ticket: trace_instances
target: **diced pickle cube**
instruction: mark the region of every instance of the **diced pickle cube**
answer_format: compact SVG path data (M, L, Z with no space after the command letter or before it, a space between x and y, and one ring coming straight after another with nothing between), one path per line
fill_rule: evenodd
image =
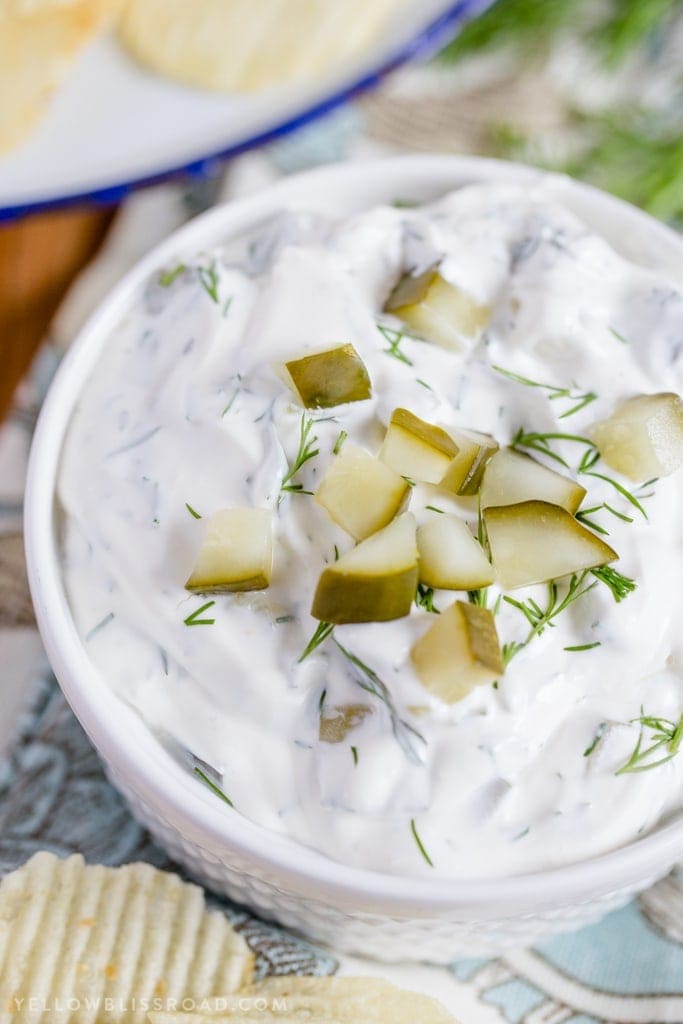
M362 540L386 526L403 508L410 496L410 486L406 480L383 462L360 447L347 440L338 455L334 458L315 493L315 501L325 509L333 521L357 540Z
M661 393L637 396L622 402L607 419L594 425L590 434L606 464L634 481L640 482L669 475L678 469L683 462L683 400L675 393Z
M581 524L565 508L542 501L533 500L507 506L487 508L483 513L493 564L502 587L511 589L564 577L583 570L602 566L617 559L618 555L609 545Z
M470 347L479 340L490 319L490 308L477 304L465 291L445 280L439 271L439 265L434 265L419 275L405 274L390 293L383 310L397 316L412 330L426 340L451 350L459 350Z
M316 619L337 624L392 620L409 614L415 596L418 580L418 562L415 519L410 513L406 513L379 532L363 541L324 570L319 579L311 613Z
M216 593L257 590L268 588L271 578L273 553L272 548L272 530L273 512L258 508L232 508L218 511L212 515L208 522L203 542L191 573L185 585L188 590L204 593Z
M489 435L473 431L457 429L450 429L450 433L458 448L458 454L452 461L443 477L439 483L440 487L458 495L475 495L479 489L484 472L488 462L498 450L498 443Z
M475 590L490 585L494 580L494 572L481 546L473 536L465 522L455 516L444 514L436 516L418 528L417 537L419 556L419 577L421 583L434 588L456 590Z
M421 419L406 409L396 408L393 413L378 457L398 473L412 480L434 484L440 481L451 462L458 453L458 447L446 431Z
M412 648L411 657L420 681L428 691L445 702L451 704L461 700L477 686L491 683L503 675L504 667L493 614L490 610L462 601L456 601L439 616Z
M563 507L572 514L578 510L587 490L575 481L542 465L527 455L507 448L495 453L486 466L480 491L481 507L502 506L538 499Z
M329 708L324 708L320 718L319 731L319 741L329 743L342 743L351 731L360 726L366 717L372 714L373 710L368 704L346 704Z
M294 387L303 405L307 408L327 408L368 399L372 393L371 381L367 369L352 344L344 344L328 350L305 355L297 359L286 362L285 366Z

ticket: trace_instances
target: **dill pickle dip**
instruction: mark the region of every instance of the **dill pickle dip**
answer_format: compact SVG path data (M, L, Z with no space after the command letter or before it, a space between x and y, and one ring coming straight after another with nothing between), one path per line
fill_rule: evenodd
M497 877L574 862L625 844L680 808L683 798L683 642L681 596L683 537L680 409L675 396L683 391L683 296L679 281L629 261L539 187L472 185L422 208L377 207L343 221L286 209L246 239L209 252L184 253L152 275L108 341L74 412L60 467L64 575L75 622L92 662L156 735L216 796L216 814L239 814L346 864L408 876ZM668 475L621 472L647 441L628 400L653 395L675 410L653 439ZM391 424L421 433L427 472L400 473L402 453L385 461ZM259 562L238 593L232 565L212 577L222 534L239 531L238 555ZM445 487L438 468L463 451L463 436L482 457L477 480ZM482 488L492 488L495 452L519 455L503 466L517 498L487 514ZM441 587L441 544L452 544L459 587ZM469 545L473 575L458 577L462 543ZM347 486L328 475L341 465L352 466ZM340 384L341 347L355 361ZM308 357L333 352L319 374ZM438 520L452 523L452 532L420 529ZM348 621L374 612L384 621ZM367 579L376 588L363 606Z

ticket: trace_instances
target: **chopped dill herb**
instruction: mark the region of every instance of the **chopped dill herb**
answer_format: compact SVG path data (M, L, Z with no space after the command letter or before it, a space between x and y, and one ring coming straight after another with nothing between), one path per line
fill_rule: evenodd
M604 474L595 471L594 467L600 459L600 452L589 442L590 448L584 454L579 464L577 472L581 475L586 475L603 481L607 483L617 490L628 502L640 512L646 520L648 517L646 511L634 494L618 481Z
M115 617L114 611L109 613L85 634L84 640L86 643L109 624Z
M617 329L612 326L609 326L609 332L620 342L624 344L628 344L627 340Z
M440 508L430 504L425 506L426 510L429 510L435 512L435 513L444 514L444 510Z
M158 279L159 286L166 288L170 287L179 276L184 273L187 268L184 263L179 263L177 266L171 269L161 272Z
M433 388L427 382L422 379L418 378L416 378L416 383L417 383L426 389L433 392Z
M333 454L338 455L348 435L346 431L342 429L339 434L336 440L332 450Z
M618 775L643 772L660 766L671 760L678 754L683 738L683 713L676 723L666 718L642 715L630 724L640 724L640 730L637 742L629 759L615 774ZM649 745L644 746L645 734L646 729L650 732ZM664 753L663 757L654 757L660 751Z
M339 560L340 555L339 550L337 545L335 544L333 549L334 551L334 560L335 562Z
M223 305L222 312L223 317L226 318L232 305L233 298L232 294L226 298L226 299Z
M481 494L479 494L478 503L477 536L478 543L479 543L490 560L490 550L485 525L481 503ZM488 608L488 587L475 590L468 591L468 598L469 602L477 606L484 608ZM499 596L498 602L501 600Z
M418 583L415 599L415 605L431 613L440 614L440 610L434 605L434 592L433 588L425 586L424 584Z
M414 818L411 818L410 823L411 831L417 846L422 856L428 865L433 868L434 865L419 835Z
M503 645L502 656L505 665L536 637L541 635L546 628L554 626L554 620L572 604L598 585L598 579L584 586L589 570L572 575L562 598L557 581L549 581L548 586L548 594L545 608L541 608L533 598L522 601L505 594L503 600L523 614L530 627L526 637L522 642L515 641Z
M281 492L286 492L312 495L312 491L304 490L302 483L292 483L293 478L303 467L308 461L316 457L319 453L319 449L315 446L318 440L316 436L310 436L314 423L313 419L306 417L305 412L301 417L299 445L294 461L283 478L280 488Z
M194 611L183 620L186 626L211 625L215 623L215 618L201 618L201 615L216 604L215 600L210 600Z
M596 731L594 738L588 747L584 750L583 755L586 758L590 756L596 749L604 735L607 727L607 722L601 722Z
M215 304L219 304L220 300L218 289L219 279L216 261L214 258L207 268L202 266L197 267L197 275L202 286L211 299Z
M416 481L409 477L404 475L403 478L409 486L409 487L414 488L416 485Z
M217 796L230 807L234 809L234 805L232 801L215 782L213 782L201 768L195 766L193 769L193 773Z
M187 510L193 518L198 520L202 518L202 515L195 510L187 501L185 504Z
M350 748L354 763L354 767L358 765L358 752L357 747L352 745Z
M570 407L560 414L559 418L564 419L578 412L597 399L597 394L591 391L583 393L574 389L560 387L535 381L517 374L498 365L493 365L492 369L514 382L527 386L548 391L550 400L562 399L572 403Z
M275 624L282 624L289 623L295 621L295 616L290 614L284 614L286 615L279 616L274 619Z
M321 692L318 704L318 708L319 714L322 714L325 703L327 692L324 688Z
M400 346L403 340L407 335L402 331L392 329L381 324L377 324L377 328L387 342L389 346L382 351L408 366L413 366L412 360L401 350Z
M581 652L591 650L600 646L601 646L601 641L596 641L594 642L588 643L580 645L564 646L564 650L568 652Z
M334 629L334 624L320 621L314 632L303 651L297 660L297 663L301 663L315 650L331 636Z

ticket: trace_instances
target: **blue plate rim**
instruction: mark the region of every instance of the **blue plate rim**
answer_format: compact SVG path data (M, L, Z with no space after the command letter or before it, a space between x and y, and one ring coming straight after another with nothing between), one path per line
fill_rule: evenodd
M209 153L192 161L171 166L152 174L136 177L119 183L42 199L29 200L0 207L0 223L10 221L34 213L45 212L79 204L90 204L105 206L117 204L135 190L181 177L200 179L207 177L223 162L250 150L281 139L313 122L380 83L383 78L412 59L429 57L452 37L454 29L475 17L492 4L493 0L457 0L414 37L405 43L379 66L366 72L360 79L346 84L280 123L273 125L224 148Z

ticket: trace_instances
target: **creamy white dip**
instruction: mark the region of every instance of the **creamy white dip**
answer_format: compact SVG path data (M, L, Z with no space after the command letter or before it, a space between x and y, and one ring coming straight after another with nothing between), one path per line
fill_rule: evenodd
M360 688L358 672L331 641L297 663L317 624L308 613L322 567L354 543L307 494L287 494L278 506L281 480L297 451L302 409L275 366L302 353L351 341L370 371L373 398L312 414L319 453L296 478L311 492L331 462L339 430L376 453L393 408L403 406L431 422L489 432L506 445L518 429L581 434L625 397L642 392L683 391L683 298L677 281L626 261L573 215L535 190L477 184L420 209L376 208L341 223L286 211L241 247L182 257L186 270L151 279L109 340L76 409L63 456L58 494L64 510L64 573L75 621L94 664L172 749L191 751L234 803L234 811L216 800L216 814L240 814L348 864L401 874L465 878L501 876L573 862L628 842L680 806L683 796L683 755L647 772L616 775L636 745L640 710L677 721L683 709L682 589L683 563L682 471L640 492L647 520L608 483L583 476L589 507L606 500L632 523L603 511L595 514L621 558L616 567L637 582L637 590L618 604L602 583L574 604L512 660L498 686L482 686L451 707L428 695L410 663L409 648L434 620L424 608L393 622L337 626L335 636L384 681L398 715L424 738L396 736L386 705ZM183 621L208 600L183 589L206 527L185 505L205 517L222 508L252 505L276 510L274 575L268 591L218 596L204 615L214 622L190 627ZM485 336L472 351L459 354L407 337L400 344L407 361L395 359L377 325L384 300L402 272L442 259L442 274L494 312ZM367 702L374 709L341 743L318 739L321 707ZM420 523L435 515L426 505L458 511L476 525L477 505L418 484L409 505ZM559 418L572 404L504 377L492 364L537 381L598 395L570 418ZM529 625L517 609L502 601L495 619L502 642L525 639ZM584 450L574 442L554 445L574 468ZM514 591L545 606L546 585ZM443 609L458 595L441 590L434 602Z

